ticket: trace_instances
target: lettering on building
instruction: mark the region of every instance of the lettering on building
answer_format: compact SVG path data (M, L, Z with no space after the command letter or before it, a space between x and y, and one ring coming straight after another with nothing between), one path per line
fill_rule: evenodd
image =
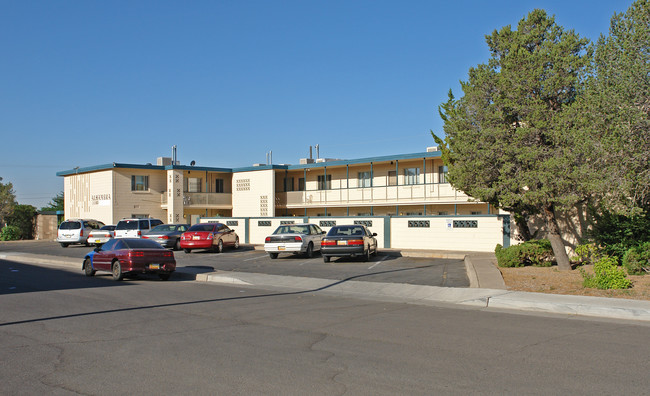
M236 190L239 191L250 191L250 179L240 179L236 180Z

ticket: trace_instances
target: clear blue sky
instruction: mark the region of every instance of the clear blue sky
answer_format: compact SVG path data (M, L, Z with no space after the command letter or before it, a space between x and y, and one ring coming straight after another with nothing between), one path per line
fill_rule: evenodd
M320 157L347 159L424 151L434 143L428 130L442 131L437 109L451 88L460 97L459 81L467 78L468 69L489 59L484 36L505 25L514 25L535 7L554 15L559 24L593 40L608 31L611 15L628 9L632 0L393 1L317 0L291 1L136 1L0 0L0 130L1 138L0 177L13 184L19 203L42 207L63 189L63 178L55 176L57 171L115 162L143 164L171 154L171 145L178 145L178 159L185 165L194 159L199 166L240 167L266 162L266 152L273 151L273 163L295 163L309 155L309 146L320 145Z

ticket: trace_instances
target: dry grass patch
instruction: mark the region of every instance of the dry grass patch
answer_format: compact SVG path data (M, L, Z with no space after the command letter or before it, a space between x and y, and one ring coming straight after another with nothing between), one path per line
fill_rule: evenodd
M632 288L624 290L611 290L587 289L582 286L583 278L577 269L570 271L559 271L555 265L551 267L532 267L506 268L498 267L502 275L508 290L557 294L592 296L646 300L650 300L650 275L627 275L633 284ZM585 270L589 273L593 272L593 266L584 266Z

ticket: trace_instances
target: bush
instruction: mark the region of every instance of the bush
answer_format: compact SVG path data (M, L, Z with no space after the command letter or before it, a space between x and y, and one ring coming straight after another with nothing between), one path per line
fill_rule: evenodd
M640 245L630 248L623 257L622 265L627 269L629 275L642 275L646 273L645 268L650 268L650 242L647 242Z
M632 247L644 242L650 241L650 210L645 210L635 214L627 215L617 214L602 208L591 208L590 213L593 219L592 228L589 234L594 241L599 245L604 247L605 251L608 255L616 257L621 260L627 251Z
M592 264L599 260L600 258L604 256L603 249L593 243L588 244L583 244L579 245L575 248L575 252L577 257L573 258L573 259L581 264Z
M580 268L581 275L583 276L583 286L587 288L610 289L627 289L632 286L631 281L627 278L625 273L622 269L618 267L618 262L615 257L603 256L594 263L594 274L592 275L586 273L583 268Z
M20 230L18 227L14 226L6 226L0 230L0 240L5 241L16 240L20 239Z
M495 249L495 253L499 266L504 267L522 267L527 265L540 266L548 266L552 265L552 261L553 255L550 241L546 239L529 241L518 245L514 245L504 249L499 243Z

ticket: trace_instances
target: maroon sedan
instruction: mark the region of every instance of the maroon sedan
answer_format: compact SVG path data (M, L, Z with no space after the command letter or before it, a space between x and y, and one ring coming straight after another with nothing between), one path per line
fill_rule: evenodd
M154 241L145 239L133 238L126 238L122 239L112 239L85 256L83 267L86 276L93 276L96 271L102 271L111 272L114 280L122 280L125 275L141 273L156 273L163 280L167 280L176 269L176 262L173 253Z
M180 246L186 253L190 253L194 249L207 249L221 253L225 246L230 246L235 249L239 249L239 238L235 231L231 229L224 224L220 223L203 223L193 225L186 232L181 235Z

